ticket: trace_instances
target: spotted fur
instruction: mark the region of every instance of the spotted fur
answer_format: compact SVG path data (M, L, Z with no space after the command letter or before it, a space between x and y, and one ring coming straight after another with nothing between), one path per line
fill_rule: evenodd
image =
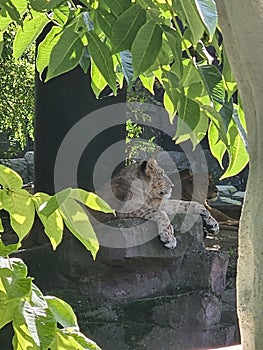
M202 204L195 202L191 202L174 199L169 199L171 196L173 184L164 171L153 158L138 164L131 165L125 168L111 180L111 192L107 186L98 194L107 201L117 211L117 217L123 217L128 218L133 217L137 217L156 222L160 239L167 248L176 248L176 239L173 227L170 222L168 215L181 214L199 214L202 218L204 226L210 233L217 233L219 229L217 221L211 216L209 212Z

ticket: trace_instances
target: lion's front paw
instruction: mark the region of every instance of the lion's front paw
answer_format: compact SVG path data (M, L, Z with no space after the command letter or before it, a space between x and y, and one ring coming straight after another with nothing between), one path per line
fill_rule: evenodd
M176 248L177 242L176 238L174 235L174 231L172 225L169 225L164 231L159 234L160 238L160 239L164 244L165 247L171 249L172 249Z
M164 244L165 247L171 249L175 249L177 245L177 241L175 236L174 236L170 238L169 242Z
M219 223L211 216L209 212L205 209L201 214L203 221L204 228L205 228L207 232L213 234L217 234L219 231Z

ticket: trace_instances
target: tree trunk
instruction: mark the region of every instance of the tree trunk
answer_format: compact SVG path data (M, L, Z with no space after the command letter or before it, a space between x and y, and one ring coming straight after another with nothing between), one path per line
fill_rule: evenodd
M237 81L242 100L243 107L245 112L248 132L248 140L250 159L250 169L244 206L242 212L239 236L239 251L237 281L237 294L238 314L243 350L263 350L263 224L262 206L263 196L263 178L262 174L263 154L263 68L262 64L263 50L263 1L259 0L250 1L244 0L233 0L229 1L216 0L219 14L219 23L223 33L223 38L228 57Z

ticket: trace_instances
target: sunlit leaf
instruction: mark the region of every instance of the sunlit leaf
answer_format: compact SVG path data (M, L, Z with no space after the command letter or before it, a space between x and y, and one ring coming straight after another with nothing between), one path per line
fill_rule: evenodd
M214 0L195 0L196 7L198 11L199 15L203 22L209 34L210 38L212 38L215 32L217 25L217 11L216 4Z
M91 68L91 86L96 98L98 98L100 94L107 85L107 82L100 72L94 61L92 61Z
M15 252L21 247L21 243L20 243L5 245L1 239L0 240L0 256L5 257L9 255L14 252Z
M44 349L48 349L50 345L51 345L55 338L56 332L56 322L52 312L48 309L32 305L27 301L21 302L20 309L29 332L29 334L32 338L37 346Z
M184 0L180 0L180 4L182 8L188 25L191 32L193 43L193 44L197 44L198 42L201 38L204 32L204 27L203 23L200 18L196 7L195 4L194 0L190 0L186 1ZM175 8L176 12L177 8Z
M39 208L39 212L43 215L47 216L48 217L50 215L60 207L69 196L71 192L72 189L71 188L67 188L63 190L62 190L51 197L51 198L48 196L46 201L42 203L40 207ZM41 198L46 195L41 193L40 193L40 198ZM37 194L35 197L37 198Z
M62 0L30 0L29 2L33 9L37 11L50 10L56 7L61 3L64 1Z
M32 18L30 17L26 18L23 22L23 26L20 27L17 31L14 41L14 56L15 58L19 58L21 56L28 46L32 44L42 31L43 29L49 21L49 20L45 14L39 13L32 11L31 14Z
M63 235L63 231L64 227L62 216L60 214L58 210L53 211L49 216L44 215L43 213L39 211L39 209L43 203L48 201L50 198L50 196L44 193L39 193L38 191L32 198L33 200L35 205L36 211L44 227L45 232L46 234L49 238L53 249L55 250L57 246L61 243Z
M50 55L50 59L47 73L46 82L52 78L62 74L71 70L77 66L80 61L82 57L84 47L81 39L79 35L75 30L75 25L71 25L64 28L64 29L58 40L53 47Z
M196 126L190 135L190 138L192 142L193 146L194 149L201 141L206 135L208 127L209 121L206 115L201 111L199 116L199 120Z
M150 76L148 76L140 75L140 79L144 87L148 90L154 95L154 85L155 79L154 75Z
M215 66L211 65L198 65L198 69L202 78L202 80L207 90L207 91L217 110L221 109L222 106L225 102L225 93L224 86L221 74L217 68Z
M60 38L62 34L62 30L61 27L55 26L54 25L46 36L41 42L38 47L38 49L36 61L36 65L37 69L40 74L40 77L45 68L49 65L50 55L53 48Z
M210 122L209 128L208 131L208 138L210 150L212 154L218 161L221 167L222 168L223 168L223 164L222 163L223 157L227 149L227 148L224 142L220 140L220 138L218 129L213 122Z
M96 235L90 222L86 212L75 200L67 198L64 202L59 209L60 212L63 218L65 223L68 228L75 236L91 253L94 259L95 259L97 253L99 248L99 243L97 239Z
M97 195L95 193L86 191L82 189L72 189L69 197L78 201L82 203L88 207L94 210L101 211L105 213L114 213L114 210L101 198Z
M20 242L28 234L32 227L34 222L35 210L32 198L30 194L26 190L18 189L14 191L4 191L2 196L4 209L9 213L10 217L10 221L12 229L16 232L18 236Z
M52 312L55 318L56 322L57 322L64 328L70 327L74 327L78 329L77 319L75 314L73 310L69 304L62 300L56 297L51 296L47 296L45 297L44 297L47 303L49 308Z
M230 145L228 149L229 160L229 164L227 169L225 173L222 175L220 179L224 179L228 177L233 176L237 174L244 169L246 165L247 165L249 160L249 156L243 141L238 131L236 124L232 122L229 128L228 133L230 141Z
M4 188L12 190L19 189L23 186L23 182L21 176L14 171L8 167L1 164L0 165L0 186L1 184Z

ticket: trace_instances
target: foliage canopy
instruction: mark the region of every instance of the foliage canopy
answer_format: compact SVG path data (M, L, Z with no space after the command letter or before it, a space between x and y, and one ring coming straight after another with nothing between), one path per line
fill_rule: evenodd
M207 131L212 153L221 164L225 152L229 157L229 165L223 177L234 175L244 168L248 161L246 145L246 127L241 105L233 102L237 87L226 56L217 22L217 13L214 0L91 0L84 0L80 2L57 0L11 0L3 3L0 15L0 33L4 32L14 20L19 26L14 42L13 49L15 58L19 58L30 44L34 41L45 27L45 35L38 47L36 63L40 78L47 81L80 65L86 73L90 71L94 93L97 97L108 84L115 95L125 79L130 86L139 78L145 88L154 92L154 83L157 79L165 91L163 101L171 122L177 122L176 142L181 142L190 138L194 146L203 139Z
M8 157L18 153L25 148L25 146L33 140L33 125L34 103L34 74L35 70L34 66L35 50L33 45L26 49L21 58L17 61L13 56L13 52L12 47L15 34L15 25L10 25L8 31L4 34L5 42L5 46L2 40L0 47L2 54L0 69L0 130L1 135L0 148L0 157Z

